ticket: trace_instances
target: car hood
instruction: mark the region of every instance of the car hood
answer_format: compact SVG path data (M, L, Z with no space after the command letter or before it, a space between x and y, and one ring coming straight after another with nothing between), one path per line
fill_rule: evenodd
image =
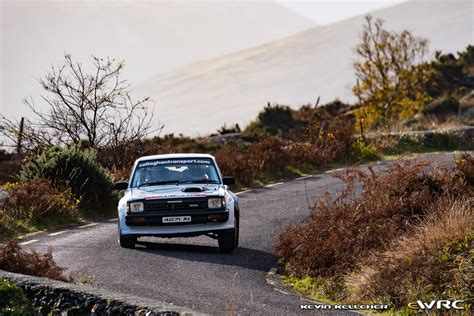
M130 189L128 193L130 200L151 199L181 198L188 197L222 196L224 196L225 192L224 186L219 184L200 184L178 185L172 184L174 185L164 185L135 188Z

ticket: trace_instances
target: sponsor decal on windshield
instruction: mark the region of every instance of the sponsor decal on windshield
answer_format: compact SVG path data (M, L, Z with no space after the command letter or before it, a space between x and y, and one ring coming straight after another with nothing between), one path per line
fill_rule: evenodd
M208 159L170 159L168 160L162 160L146 161L138 164L138 168L146 167L150 166L165 165L187 164L196 164L211 165L211 161Z
M144 199L154 199L163 198L166 196L161 196L157 195L155 196L144 196Z

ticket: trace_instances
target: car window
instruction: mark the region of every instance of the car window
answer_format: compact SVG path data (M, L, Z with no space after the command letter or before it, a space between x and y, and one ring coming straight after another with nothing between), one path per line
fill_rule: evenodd
M161 185L180 182L201 183L220 183L218 173L213 161L210 159L201 159L171 159L151 160L143 161L138 163L132 179L131 187L136 187L144 185Z

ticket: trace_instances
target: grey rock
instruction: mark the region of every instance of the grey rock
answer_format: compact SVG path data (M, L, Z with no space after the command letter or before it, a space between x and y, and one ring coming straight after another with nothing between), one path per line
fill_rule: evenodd
M9 193L5 190L0 189L0 206L3 206L8 199L9 197Z

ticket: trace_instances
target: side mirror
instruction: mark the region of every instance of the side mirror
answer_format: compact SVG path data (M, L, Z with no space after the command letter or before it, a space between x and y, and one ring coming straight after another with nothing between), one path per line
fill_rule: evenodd
M223 184L228 185L236 184L235 183L235 177L231 176L224 176L222 180L223 180Z
M118 182L116 182L115 185L115 189L118 190L126 190L128 187L128 182L122 181Z

